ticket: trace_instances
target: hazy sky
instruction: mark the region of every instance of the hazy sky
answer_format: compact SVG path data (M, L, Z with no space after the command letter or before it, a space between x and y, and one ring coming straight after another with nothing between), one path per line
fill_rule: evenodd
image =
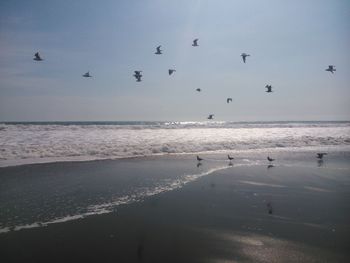
M277 120L350 120L350 1L346 0L244 0L183 0L67 1L26 1L0 1L0 121L103 120L204 120L209 113L215 114L217 120L250 121ZM143 82L137 83L132 75L134 70L143 70ZM38 50L45 60L41 62L34 62L33 56ZM329 64L336 65L337 71L333 75L325 70ZM252 54L243 65L240 55L243 51ZM264 87L271 83L275 92L267 94ZM162 45L163 55L154 55L157 45ZM178 71L170 77L166 71L171 67ZM199 47L191 47L194 38L199 38ZM94 78L81 77L88 69ZM226 103L226 97L233 97L232 105ZM195 92L195 88L202 88L202 93Z

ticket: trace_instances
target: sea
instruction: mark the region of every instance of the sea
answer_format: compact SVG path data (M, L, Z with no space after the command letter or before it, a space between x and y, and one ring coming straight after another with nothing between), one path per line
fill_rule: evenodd
M298 150L302 149L319 150L331 148L336 151L350 146L350 122L241 122L207 121L205 122L24 122L0 123L0 167L26 164L65 161L80 161L123 158L158 155L177 154L191 154L223 152L264 151L271 149L277 149Z
M323 169L324 173L332 174L338 172L350 173L350 122L232 122L216 121L192 122L20 122L0 122L0 234L31 228L42 227L95 215L116 212L122 207L170 191L178 189L193 181L224 169L233 169L238 166L252 166L257 165L274 169L285 166L311 167L317 173ZM316 152L328 152L324 161L316 159ZM266 159L266 155L276 159L272 166ZM228 161L227 154L235 158L232 162ZM204 159L201 163L197 162L196 155Z

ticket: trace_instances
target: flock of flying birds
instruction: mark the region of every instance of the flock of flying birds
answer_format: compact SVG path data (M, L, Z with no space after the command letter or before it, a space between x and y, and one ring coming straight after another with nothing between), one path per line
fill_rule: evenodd
M140 70L135 70L133 76L135 77L136 81L137 82L141 82L142 80L143 75L141 73L143 72ZM332 73L333 74L336 70L334 65L329 65L327 69L324 69L327 71ZM162 52L161 45L160 45L156 47L156 52L153 54L159 55L163 54ZM245 62L246 64L246 59L251 55L243 52L241 55L244 64ZM34 60L37 61L43 61L38 51L34 56ZM273 92L272 89L272 85L267 84L265 87L266 88L266 92L269 93ZM83 77L88 78L92 77L92 76L89 71L82 75ZM192 45L194 47L198 47L198 40L200 39L194 39ZM171 75L177 71L174 69L168 69L168 74ZM210 114L210 115L206 118L210 120L214 119L214 114ZM226 101L228 103L232 102L232 98L227 98ZM196 89L197 92L201 92L201 91L200 87Z
M138 83L142 81L142 71L140 70L135 70L133 75ZM33 60L38 61L43 61L43 60L40 55L39 52L35 53ZM329 65L327 69L324 70L330 72L333 74L336 70L334 65ZM251 55L246 53L242 53L241 56L244 64L245 63L246 63L247 58ZM153 54L159 55L163 54L162 52L161 45L160 45L156 47L156 52ZM269 93L273 92L272 89L272 85L267 84L266 87L265 85L266 90L265 92ZM317 159L322 160L324 155L328 154L326 153L317 153ZM194 47L198 47L198 40L200 39L194 39L192 45ZM91 76L89 71L82 75L82 76L86 78L88 78L93 77ZM177 71L174 69L168 69L168 74L171 75ZM206 118L210 120L214 119L214 114L210 114L210 115ZM268 156L267 159L271 164L275 159L272 158ZM204 159L200 158L197 154L197 158L198 164ZM228 103L232 102L232 98L227 98L226 102ZM229 155L228 156L228 160L231 162L234 158ZM201 92L201 88L197 88L196 90L197 92Z

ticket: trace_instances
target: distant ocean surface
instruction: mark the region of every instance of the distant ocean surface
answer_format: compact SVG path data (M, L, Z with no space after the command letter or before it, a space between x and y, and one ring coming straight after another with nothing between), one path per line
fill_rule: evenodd
M350 149L350 122L231 122L207 121L205 122L24 122L0 123L0 166L8 166L24 164L61 161L74 161L121 158L167 154L190 154L208 152L212 153L219 152L262 151L274 149L306 149L315 150L330 147L334 150Z

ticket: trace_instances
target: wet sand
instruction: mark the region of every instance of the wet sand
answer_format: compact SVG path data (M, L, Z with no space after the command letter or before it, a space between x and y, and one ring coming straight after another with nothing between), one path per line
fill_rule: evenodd
M350 258L350 201L350 180L349 169L293 166L278 166L267 168L267 164L248 167L233 167L219 171L187 184L181 188L149 197L142 202L119 206L114 213L92 216L83 219L36 228L0 234L1 262L348 262Z

